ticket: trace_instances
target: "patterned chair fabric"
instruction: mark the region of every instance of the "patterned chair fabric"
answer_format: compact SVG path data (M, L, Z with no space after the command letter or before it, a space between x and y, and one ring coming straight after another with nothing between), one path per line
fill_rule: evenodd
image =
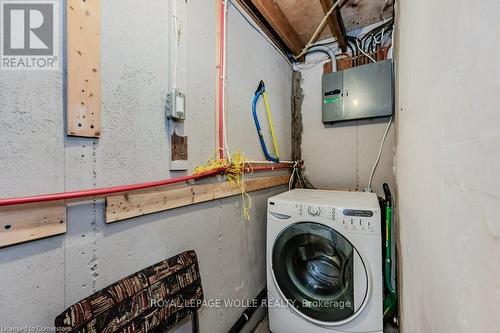
M181 320L190 315L197 319L196 312L201 306L203 299L203 293L196 252L188 251L146 268L115 283L71 306L58 316L55 320L55 325L59 332L92 333L110 332L162 332L174 326Z

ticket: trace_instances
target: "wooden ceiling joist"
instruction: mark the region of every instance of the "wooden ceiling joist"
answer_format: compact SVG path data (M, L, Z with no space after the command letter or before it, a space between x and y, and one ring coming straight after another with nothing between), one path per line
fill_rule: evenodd
M327 22L328 25L333 37L337 40L339 46L343 52L347 52L347 44L344 37L345 33L345 30L342 23L339 21L339 17L341 21L340 11L336 10L328 17ZM332 0L320 0L321 5L324 13L327 14L332 7Z
M304 45L295 30L274 0L251 0L252 4L255 6L268 22L291 51L295 54L299 54L303 50Z
M270 25L255 8L255 7L250 0L236 0L238 4L250 17L257 25L269 38L275 45L279 49L285 54L290 51L285 44L281 38L274 30Z

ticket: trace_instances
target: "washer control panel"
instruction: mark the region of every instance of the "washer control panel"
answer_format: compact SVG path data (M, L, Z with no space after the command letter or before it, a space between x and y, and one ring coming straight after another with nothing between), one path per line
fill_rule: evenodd
M316 205L299 203L296 203L295 206L300 217L319 217L323 219L327 219L331 221L336 221L336 209L334 208Z
M376 227L371 219L353 218L348 218L344 217L341 223L343 228L347 230L357 232L355 231L365 232L363 231L371 232L375 232Z
M363 233L367 232L370 233L374 233L379 230L377 230L377 218L374 218L376 214L372 210L348 209L342 209L342 219L341 223L343 229L353 232L359 232Z
M379 231L380 218L378 213L370 210L366 210L342 208L337 208L304 203L296 203L295 208L300 218L311 220L311 221L320 220L324 223L329 223L334 224L346 231L357 233L367 233L371 234Z

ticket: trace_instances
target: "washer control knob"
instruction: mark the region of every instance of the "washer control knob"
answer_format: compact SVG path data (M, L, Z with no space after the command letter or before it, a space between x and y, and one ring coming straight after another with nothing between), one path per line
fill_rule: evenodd
M309 206L308 209L308 214L312 216L320 216L321 212L321 209L319 207L315 206Z

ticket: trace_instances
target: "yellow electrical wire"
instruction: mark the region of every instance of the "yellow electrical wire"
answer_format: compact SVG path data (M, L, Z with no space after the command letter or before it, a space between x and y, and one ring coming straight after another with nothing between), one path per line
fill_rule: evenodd
M201 165L194 168L193 174L200 174L209 171L221 168L227 168L229 165L229 161L226 159L221 159L217 158L218 154L217 151L215 154L210 157L204 165Z
M268 100L268 96L266 91L263 92L263 97L265 105L267 115L271 132L271 134L275 151L275 155L277 160L279 160L279 149L277 140L274 129L272 118L269 101Z
M226 170L226 175L228 182L232 184L236 188L240 190L242 202L242 216L246 221L250 221L250 216L249 212L252 203L251 198L246 191L244 182L245 164L247 164L245 155L238 150L231 155L231 162L229 166Z
M233 187L240 190L242 201L242 217L247 221L251 220L249 211L252 203L249 195L246 191L244 183L244 177L245 169L249 169L252 170L251 164L247 162L247 160L243 153L238 150L232 154L230 159L221 159L217 158L218 154L216 153L207 160L206 164L196 167L193 173L196 174L204 173L208 171L221 168L225 168L225 172L227 180Z

